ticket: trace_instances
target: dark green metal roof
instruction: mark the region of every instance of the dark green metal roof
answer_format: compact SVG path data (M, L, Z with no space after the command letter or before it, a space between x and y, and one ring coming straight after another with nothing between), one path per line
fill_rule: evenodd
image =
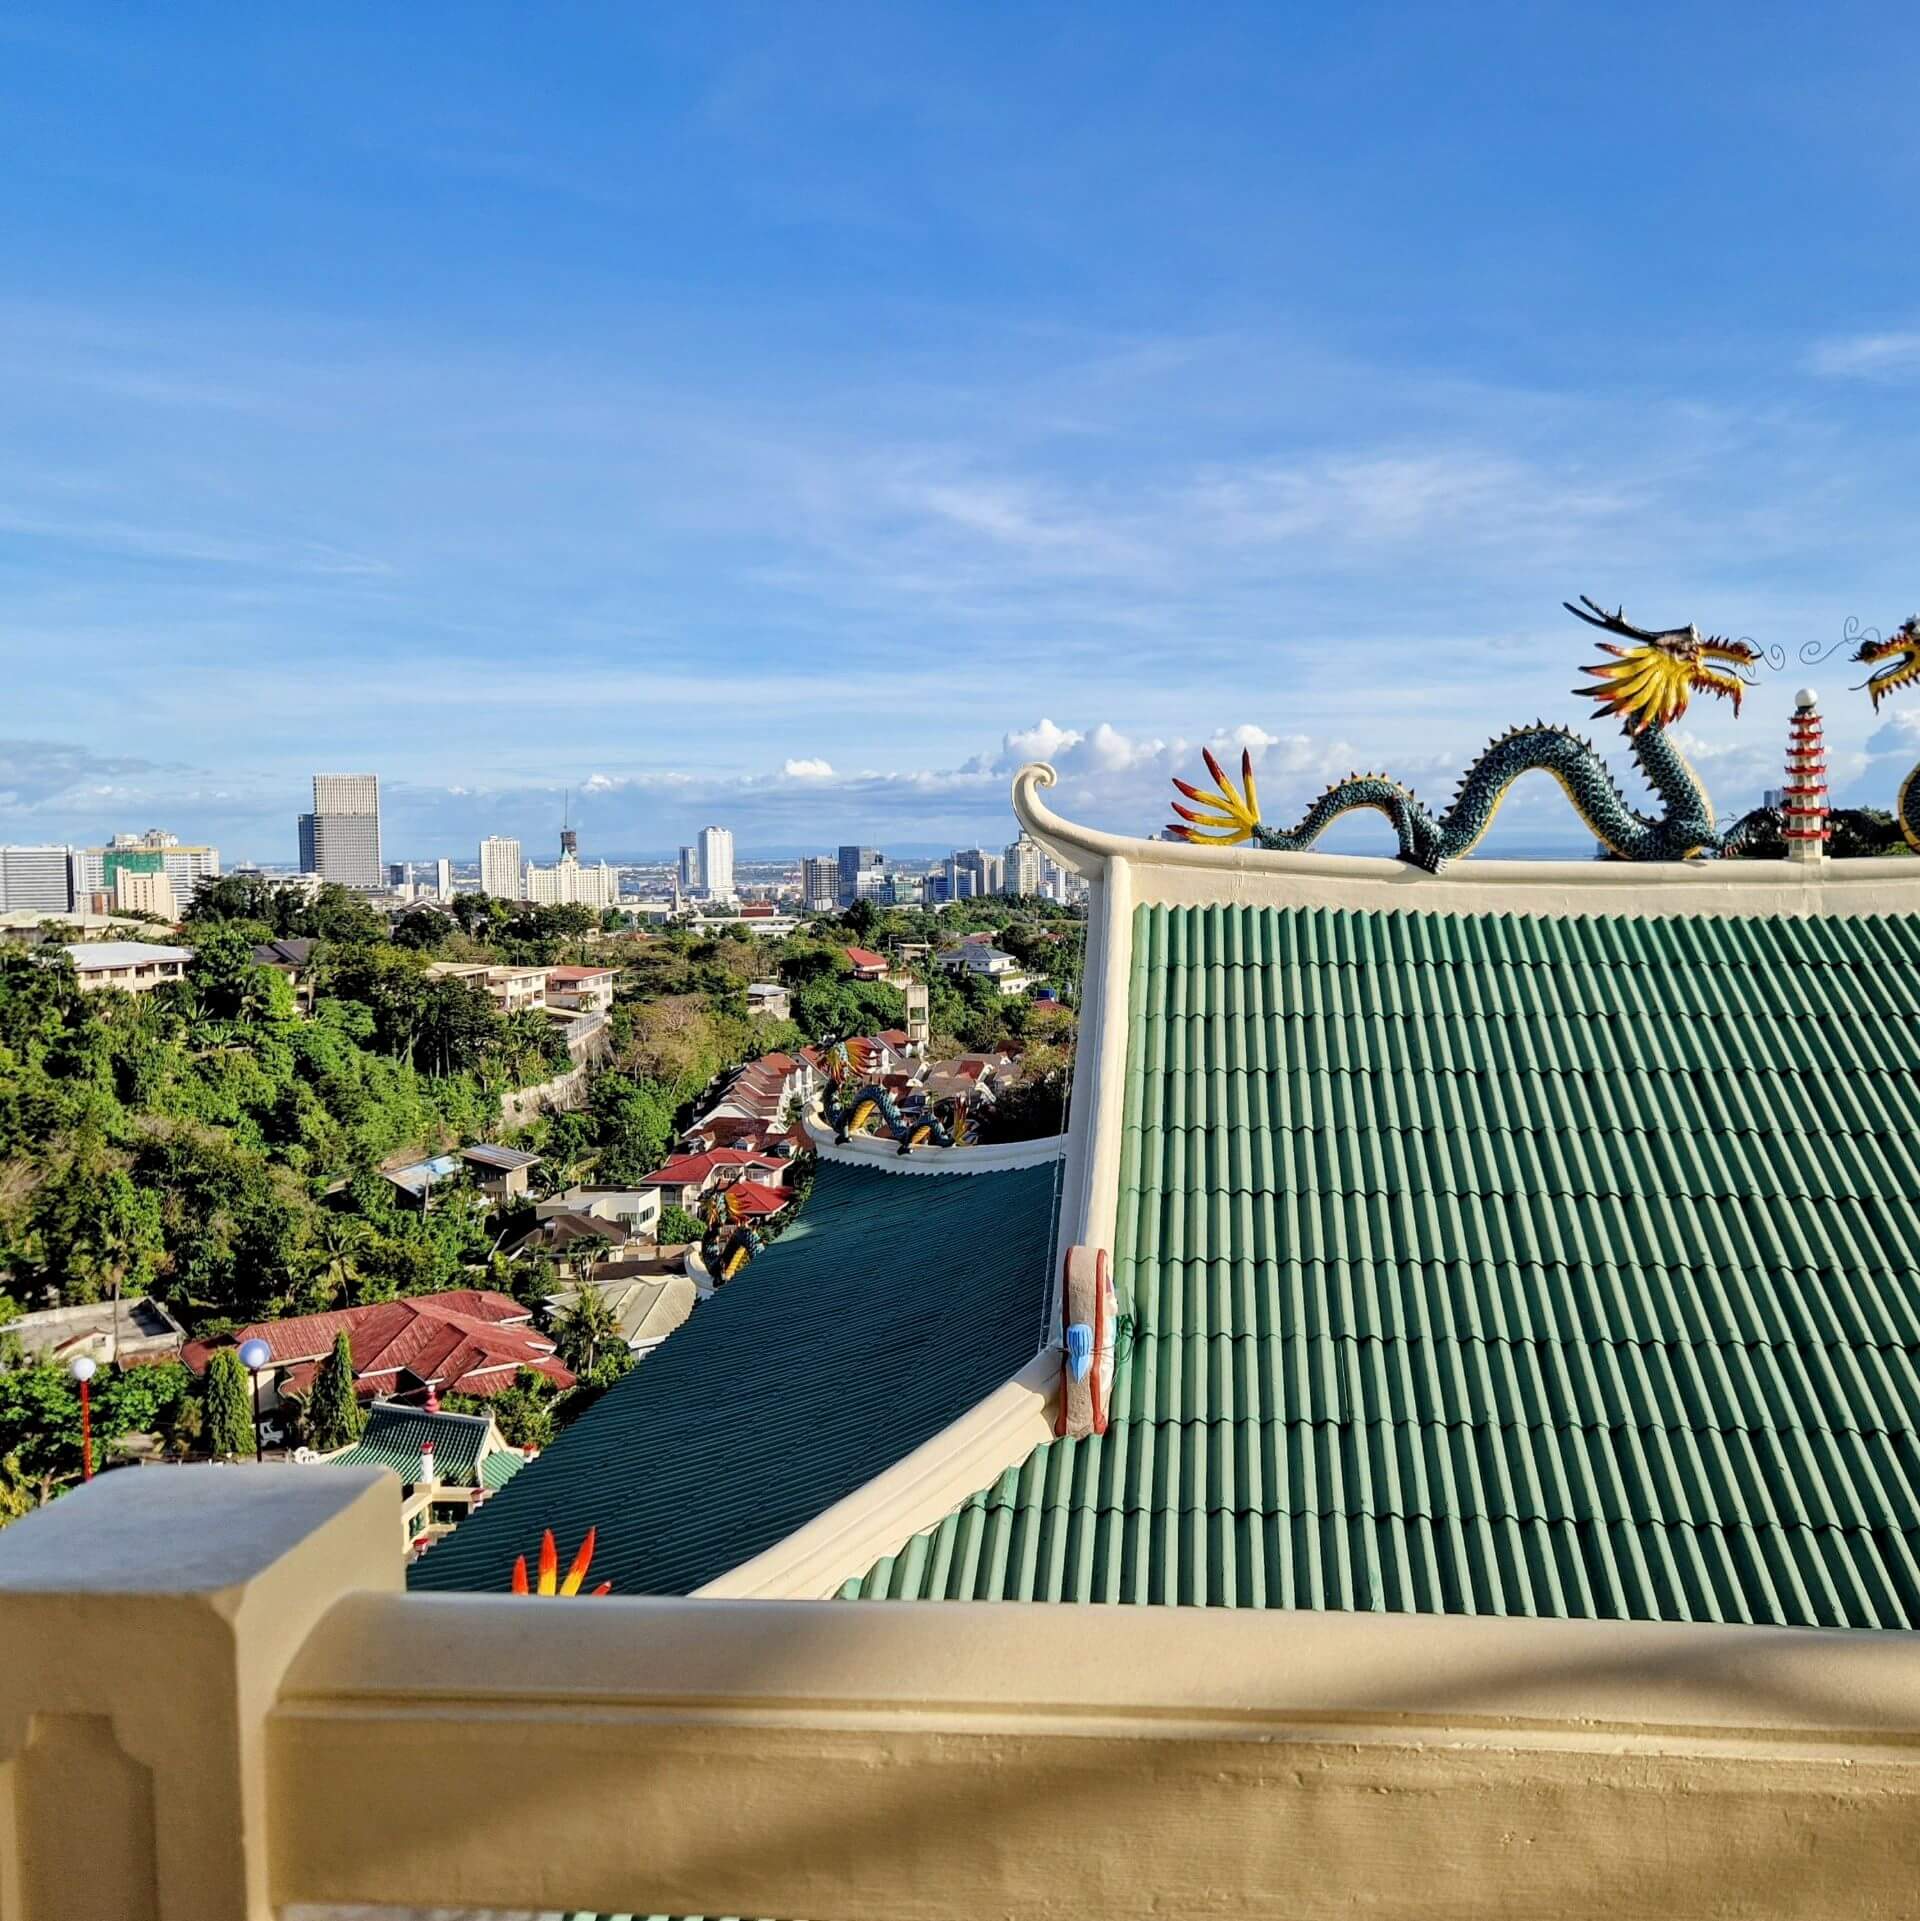
M497 1448L482 1462L478 1458L489 1424L478 1417L422 1413L386 1407L372 1409L360 1441L346 1452L330 1457L328 1465L392 1467L407 1484L417 1478L423 1441L434 1444L436 1478L451 1486L473 1487L478 1482L497 1489L525 1464L523 1457L514 1451Z
M1208 907L1137 912L1116 1278L1134 1319L1107 1437L1049 1444L846 1592L874 1596L1094 1600L1876 1626L1920 1625L1920 920L1563 919Z
M763 1551L903 1457L1016 1374L1042 1346L1050 1288L1054 1166L971 1175L904 1174L822 1161L802 1216L462 1527L408 1571L414 1588L505 1590L515 1556L537 1550L542 1529L552 1527L564 1557L592 1525L600 1530L591 1578L612 1580L616 1593L688 1593Z

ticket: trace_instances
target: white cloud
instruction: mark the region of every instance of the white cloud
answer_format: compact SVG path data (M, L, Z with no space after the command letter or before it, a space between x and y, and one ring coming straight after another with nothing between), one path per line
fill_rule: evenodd
M824 757L786 758L783 767L783 773L788 779L811 780L827 780L833 778L834 768Z
M1865 742L1865 751L1870 756L1902 755L1910 757L1920 753L1920 707L1909 707L1893 713Z
M1920 373L1920 331L1891 331L1833 338L1816 344L1808 359L1813 372L1828 377L1884 377Z

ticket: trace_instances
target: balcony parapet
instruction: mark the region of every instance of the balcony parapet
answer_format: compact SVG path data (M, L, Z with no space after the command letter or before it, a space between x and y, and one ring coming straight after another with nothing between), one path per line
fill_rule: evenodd
M953 1921L986 1913L1511 1916L1722 1912L1843 1916L1902 1911L1920 1877L1920 1653L1911 1634L1127 1607L411 1596L396 1592L391 1537L399 1485L384 1474L240 1468L119 1473L0 1535L0 1917L267 1917L274 1902L754 1914L848 1921ZM479 1804L451 1785L486 1782Z

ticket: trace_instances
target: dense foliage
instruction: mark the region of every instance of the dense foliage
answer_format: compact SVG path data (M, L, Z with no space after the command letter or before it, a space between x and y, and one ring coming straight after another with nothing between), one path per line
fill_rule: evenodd
M637 1181L657 1168L717 1077L753 1055L900 1025L905 1009L896 987L852 980L845 944L941 943L979 927L1070 1001L1077 991L1084 923L1044 904L981 900L935 915L860 907L848 919L815 921L777 945L753 938L747 925L625 936L619 915L458 897L450 914L422 906L393 928L350 892L325 886L311 899L243 875L203 885L186 919L194 957L183 980L142 995L83 994L63 948L0 943L0 1522L79 1477L79 1398L65 1367L26 1362L3 1328L16 1311L152 1293L195 1335L215 1336L251 1322L462 1285L497 1286L542 1312L555 1280L544 1256L507 1261L499 1250L533 1217L529 1201L492 1214L473 1189L455 1183L423 1210L381 1175L383 1165L501 1133L501 1096L552 1079L571 1065L554 1023L537 1014L504 1019L478 985L431 970L434 960L544 964L591 956L621 972L605 1050L579 1105L536 1119L521 1139L541 1153L537 1192ZM163 1453L252 1451L250 1383L231 1355L199 1387L179 1365L101 1371L91 1400L97 1460L137 1434ZM909 963L929 988L934 1053L1022 1046L1037 1074L993 1126L1037 1134L1057 1127L1073 1023L1064 1006L1001 996L989 982L955 980L922 959ZM595 1295L563 1311L554 1332L584 1386L564 1401L534 1372L489 1404L510 1442L536 1446L632 1362ZM302 1439L339 1446L357 1417L333 1356L321 1369ZM288 976L253 959L267 937L313 942L298 1005ZM746 983L777 976L791 988L792 1022L748 1016ZM661 1240L699 1239L700 1223L667 1209Z

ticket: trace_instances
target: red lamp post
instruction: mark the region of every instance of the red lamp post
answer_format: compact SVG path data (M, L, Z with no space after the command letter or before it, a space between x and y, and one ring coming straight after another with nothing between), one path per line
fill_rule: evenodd
M79 1386L81 1423L82 1475L83 1482L90 1481L93 1475L90 1416L90 1383L98 1364L89 1356L81 1355L72 1362L71 1371Z

